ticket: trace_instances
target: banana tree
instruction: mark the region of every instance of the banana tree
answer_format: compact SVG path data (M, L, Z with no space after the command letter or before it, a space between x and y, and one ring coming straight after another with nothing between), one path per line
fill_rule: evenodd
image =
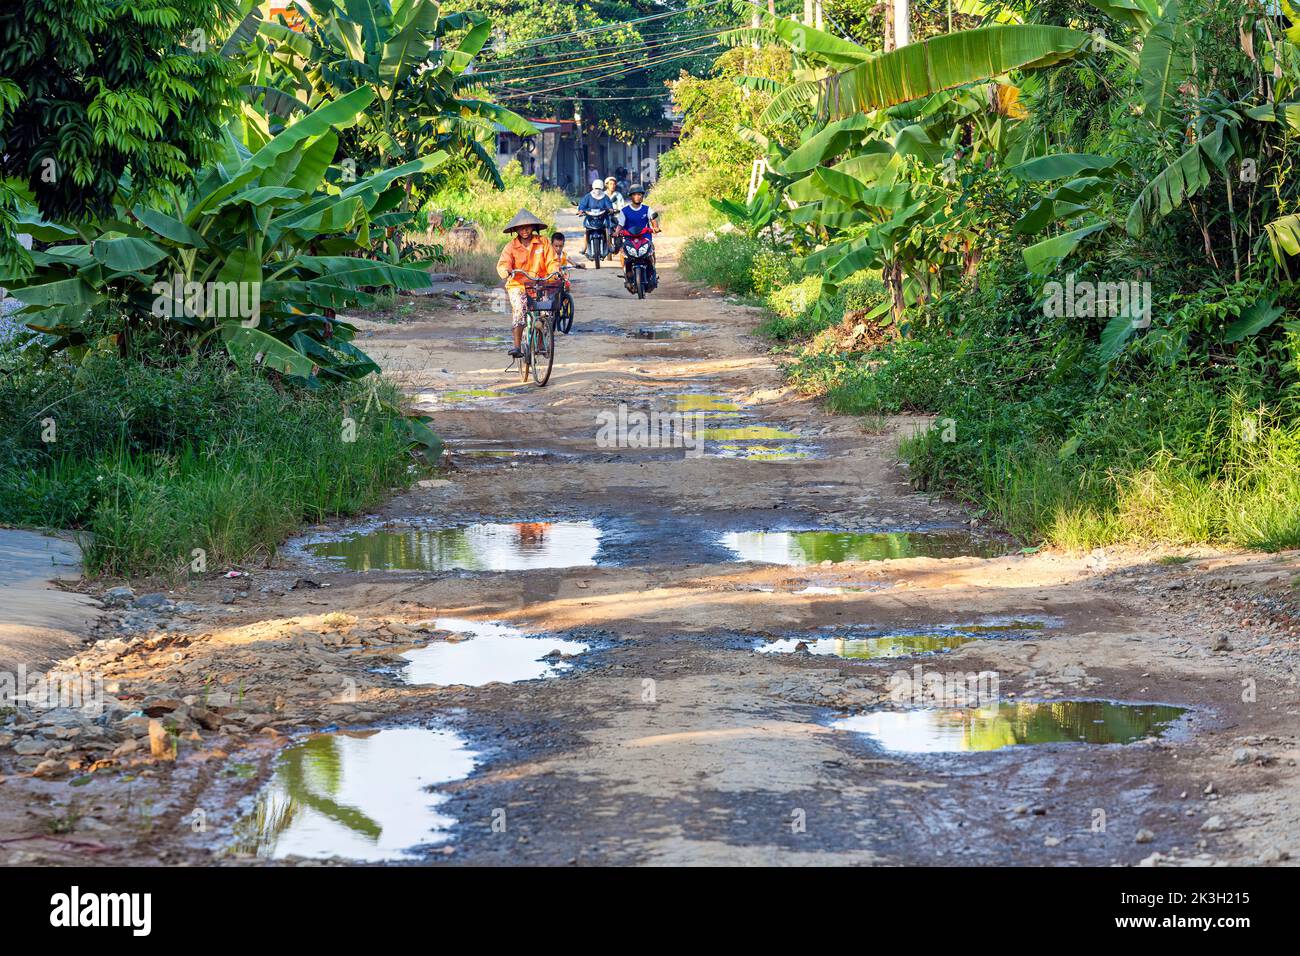
M410 216L397 210L407 178L433 172L449 158L444 151L423 156L350 183L331 165L338 146L337 127L352 122L375 99L372 89L360 88L307 114L253 150L234 130L227 130L217 162L197 175L195 186L166 208L118 208L114 219L89 227L47 223L30 211L19 225L47 247L31 253L37 269L24 286L9 290L25 306L18 315L52 349L85 349L113 344L125 352L133 337L146 336L184 351L222 345L237 363L259 365L310 385L324 378L358 378L378 368L353 342L355 327L332 316L335 309L372 301L366 286L412 287L427 281L427 263L391 264L357 256L370 249L372 233L401 223Z
M373 105L343 137L344 152L359 166L398 165L440 149L475 162L500 189L500 174L487 143L493 142L497 125L523 137L538 133L532 124L502 106L464 93L472 84L471 64L490 36L491 22L479 12L443 13L435 0L307 0L292 4L303 20L301 33L280 22L262 22L258 29L262 42L246 46L247 81L243 88L271 119L287 117L336 100L360 88L373 92ZM410 193L426 185L422 176L408 177L403 208L409 208Z

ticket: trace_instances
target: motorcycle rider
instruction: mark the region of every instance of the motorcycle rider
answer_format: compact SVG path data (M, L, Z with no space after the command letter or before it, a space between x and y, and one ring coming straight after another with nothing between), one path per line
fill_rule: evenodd
M656 233L661 231L657 212L644 203L645 189L641 184L634 184L629 189L629 204L622 207L617 216L618 226L622 231L631 235L636 235L648 229ZM655 267L655 260L652 253L650 266L653 274L657 274ZM623 252L621 265L626 272L626 253Z
M606 195L603 181L598 178L592 180L590 192L582 197L578 204L578 213L585 217L589 215L599 215L603 212L608 213L616 212L616 208L610 198ZM590 257L590 247L584 250Z
M621 210L626 203L626 199L619 190L617 181L615 177L611 176L604 179L604 194L612 201L614 210Z

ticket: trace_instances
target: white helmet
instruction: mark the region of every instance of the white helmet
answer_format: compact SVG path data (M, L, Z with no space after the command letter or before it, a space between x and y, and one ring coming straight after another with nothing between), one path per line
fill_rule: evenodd
M593 179L591 186L593 191L599 190L602 191L604 190L604 181L600 179Z

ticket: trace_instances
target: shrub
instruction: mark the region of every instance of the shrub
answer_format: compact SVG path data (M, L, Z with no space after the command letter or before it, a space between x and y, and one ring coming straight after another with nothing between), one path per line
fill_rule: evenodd
M270 552L304 520L315 521L365 508L405 478L409 462L405 421L391 409L397 394L377 379L286 392L262 374L238 370L216 357L194 357L170 369L124 361L112 355L94 356L80 366L61 359L35 367L7 349L0 360L0 418L14 424L0 439L0 523L77 529L90 534L85 563L92 572L117 575L177 573L189 565L193 549L202 549L211 568ZM345 440L345 416L355 421L355 441Z

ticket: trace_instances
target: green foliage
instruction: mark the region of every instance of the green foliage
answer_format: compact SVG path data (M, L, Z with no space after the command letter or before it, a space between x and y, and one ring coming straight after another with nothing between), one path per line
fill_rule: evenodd
M362 171L406 163L439 150L473 162L500 187L499 175L488 145L495 141L495 122L520 135L531 135L537 130L515 113L483 97L464 95L466 71L490 37L491 21L477 12L442 13L435 0L307 0L299 5L305 17L301 34L277 22L262 23L258 42L244 46L248 83L244 86L269 117L283 119L365 89L373 94L372 105L341 133L341 150ZM429 183L427 173L408 179L407 190L421 190Z
M358 251L370 253L376 237L410 217L392 211L401 199L403 178L435 170L447 157L440 152L347 184L329 165L337 145L336 125L350 121L370 103L374 93L363 87L304 116L267 141L250 126L247 146L227 133L218 162L200 173L197 184L169 209L119 208L114 219L32 254L37 269L25 286L11 290L27 307L18 314L53 349L72 348L78 356L114 347L122 352L185 351L220 341L236 363L261 365L309 384L320 374L335 378L356 378L378 369L353 343L354 327L333 318L333 309L368 300L367 286L419 287L428 274L416 265L356 257ZM31 218L28 225L39 240L62 240L69 229Z
M192 171L211 159L221 128L231 111L234 94L227 63L220 53L220 39L230 28L235 9L234 0L131 0L63 0L6 4L0 12L0 164L3 174L21 180L46 218L77 220L110 215L120 186L126 191L125 204L147 201L189 181Z
M503 240L502 229L521 208L527 208L548 222L553 222L559 211L570 204L562 191L543 188L536 179L523 173L518 163L513 161L501 170L502 189L498 190L487 189L481 177L472 169L463 169L446 177L437 189L429 196L421 213L421 220L427 224L440 216L443 228L453 226L457 218L477 223L484 233L489 245L499 244L499 240Z
M109 355L95 356L78 366L64 356L34 366L11 350L0 351L0 418L14 425L0 436L0 522L77 529L88 533L87 565L91 572L115 575L183 573L195 548L204 549L210 569L265 556L303 520L314 522L364 509L407 476L407 422L391 410L397 397L391 387L372 377L368 383L337 383L311 392L284 391L262 376L234 369L228 363L197 356L173 367L162 368ZM42 442L42 419L52 415L57 423L56 442ZM343 441L345 416L355 421L355 441Z
M686 278L713 286L744 297L754 296L756 292L754 273L755 260L764 249L761 241L733 232L692 238L687 242L681 253L680 268Z

